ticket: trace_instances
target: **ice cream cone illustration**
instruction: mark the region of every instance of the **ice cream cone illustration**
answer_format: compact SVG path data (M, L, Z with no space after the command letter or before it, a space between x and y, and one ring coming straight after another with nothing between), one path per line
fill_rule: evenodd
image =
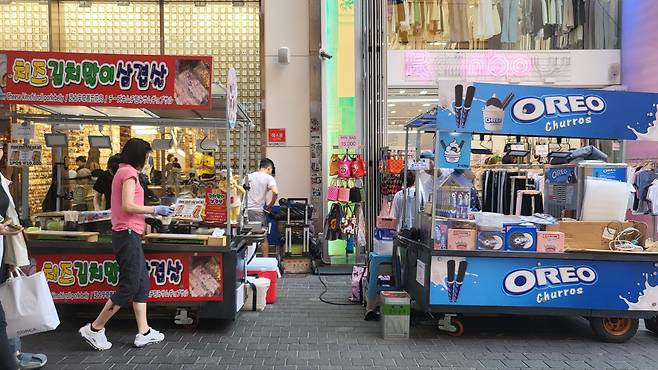
M460 261L458 268L457 276L456 280L455 285L452 292L452 302L456 302L458 300L459 296L463 283L463 282L468 264L468 262L466 261Z
M447 284L448 296L450 302L453 302L453 298L452 300L454 287L455 273L455 260L448 260L447 263L447 276L446 280Z

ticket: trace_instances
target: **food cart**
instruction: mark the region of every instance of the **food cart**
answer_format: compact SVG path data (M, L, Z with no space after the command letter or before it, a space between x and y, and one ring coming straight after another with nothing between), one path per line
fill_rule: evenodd
M438 327L456 337L464 332L461 316L499 314L566 316L582 316L589 319L591 327L600 340L612 342L624 342L634 335L638 327L638 319L644 318L648 329L657 332L655 316L658 310L655 292L658 285L658 254L636 247L643 244L647 233L646 228L625 246L634 251L613 248L613 241L622 241L619 236L630 229L641 228L641 224L562 219L557 225L535 227L541 230L562 230L566 236L564 253L548 253L525 244L528 233L521 232L508 241L510 235L499 229L494 231L500 240L493 238L493 244L483 243L480 225L496 215L479 214L474 217L459 217L460 211L444 214L439 186L435 179L431 211L423 212L415 221L421 233L418 241L399 235L395 242L395 261L401 265L403 285L419 310L442 315ZM406 124L407 147L410 135L433 134L437 167L446 160L439 157L453 154L440 143L446 132L458 141L467 140L470 146L471 134L515 135L636 140L640 135L635 133L653 129L656 107L656 94L647 94L486 84L475 84L476 93L470 108L470 118L464 118L456 107L438 107ZM551 115L537 113L532 121L520 122L518 115L529 114L528 103L539 110L546 100L571 102L581 108L576 112L563 106ZM508 111L502 111L493 119L483 114L493 96L505 97L509 93L512 97ZM454 242L450 240L452 227L465 230L473 237L472 242ZM516 240L530 248L505 247L505 243ZM544 172L549 176L556 174L549 166ZM601 171L602 176L615 171ZM621 122L638 122L627 126ZM601 168L608 168L607 164L600 163ZM589 241L582 245L583 236ZM520 223L532 219L521 218ZM566 125L566 120L576 124Z

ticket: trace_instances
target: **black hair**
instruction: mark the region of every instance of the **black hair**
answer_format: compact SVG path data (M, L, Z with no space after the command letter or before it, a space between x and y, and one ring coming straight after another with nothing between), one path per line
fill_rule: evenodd
M406 187L412 187L415 185L416 175L414 171L408 170L406 174L407 178L406 183Z
M140 170L144 167L148 153L152 151L151 145L143 139L136 138L132 138L127 141L122 150L121 155L121 163L128 164L132 166L136 169Z
M108 158L107 165L107 169L113 173L116 173L121 162L121 155L119 154L114 154Z
M173 158L175 159L175 155L171 153L167 155L166 160L169 161Z
M270 167L274 170L275 168L274 163L271 159L267 158L263 158L260 162L259 168L264 169Z
M77 157L76 158L76 162L86 162L87 160L88 159L84 156L79 156Z

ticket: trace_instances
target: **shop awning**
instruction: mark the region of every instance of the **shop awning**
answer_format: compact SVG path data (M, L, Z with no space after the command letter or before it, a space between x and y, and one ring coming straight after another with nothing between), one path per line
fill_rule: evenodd
M55 124L75 124L122 125L131 126L135 125L148 126L167 126L213 128L222 128L227 127L226 112L226 88L215 82L212 87L212 110L148 109L109 107L61 106L34 105L49 114L15 114L16 118L30 121ZM251 126L252 122L242 105L238 103L238 125Z
M430 110L415 117L406 123L405 128L410 129L416 129L424 131L436 131L436 107Z

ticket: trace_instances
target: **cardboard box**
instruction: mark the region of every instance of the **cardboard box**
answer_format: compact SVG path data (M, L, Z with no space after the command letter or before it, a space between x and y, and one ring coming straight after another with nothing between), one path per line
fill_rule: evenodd
M613 239L615 234L629 227L639 228L646 235L647 225L628 222L607 222L564 220L557 225L551 225L546 227L546 231L557 231L565 233L565 251L574 250L585 250L589 249L600 250L609 250L609 242ZM640 241L640 245L644 245L646 240L643 236Z
M513 225L504 225L505 235L505 250L509 251L532 252L537 252L537 230L535 226L531 224L515 224Z
M476 231L471 229L448 229L448 249L453 250L476 250Z
M479 231L477 234L477 249L480 250L499 251L503 251L505 244L504 237L504 233L499 231Z
M565 239L565 234L561 232L557 232L537 231L537 251L543 253L561 253L564 251Z

